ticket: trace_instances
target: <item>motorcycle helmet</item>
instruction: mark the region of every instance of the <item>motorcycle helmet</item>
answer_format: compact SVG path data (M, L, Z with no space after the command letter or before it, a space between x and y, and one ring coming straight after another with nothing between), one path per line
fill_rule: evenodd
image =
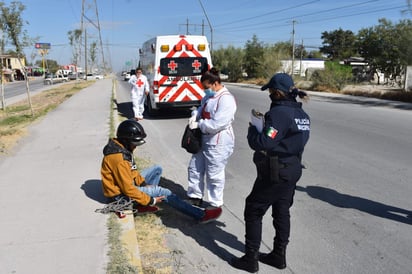
M128 147L130 145L140 146L141 145L145 143L144 137L145 138L147 136L143 128L136 120L132 119L128 119L120 123L118 127L116 135L118 140L124 145Z

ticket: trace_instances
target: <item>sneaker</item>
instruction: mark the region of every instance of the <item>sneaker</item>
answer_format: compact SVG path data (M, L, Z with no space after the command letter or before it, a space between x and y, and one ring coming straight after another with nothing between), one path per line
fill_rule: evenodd
M222 208L220 207L209 207L204 210L205 215L203 217L200 221L201 224L205 224L213 221L219 218L222 212Z
M194 206L201 207L203 202L204 201L200 198L190 198L186 200L185 201Z
M120 211L114 213L118 216L118 218L122 219L126 217L126 214L124 212Z
M159 209L157 206L147 206L137 205L133 207L135 208L134 209L138 211L134 214L154 213L156 212L160 210Z

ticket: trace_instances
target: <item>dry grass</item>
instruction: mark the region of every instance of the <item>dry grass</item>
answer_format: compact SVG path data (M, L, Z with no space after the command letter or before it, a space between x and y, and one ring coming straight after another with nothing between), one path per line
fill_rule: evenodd
M172 273L173 269L173 257L171 251L169 250L165 241L165 235L168 231L166 227L161 222L160 218L155 214L143 214L135 217L135 226L137 239L142 263L142 267L145 274L163 274Z
M85 82L66 83L37 94L31 97L34 116L31 113L30 107L27 99L10 105L7 105L5 109L0 110L0 155L10 153L20 139L27 134L27 126L43 117L50 111L54 109L64 101L82 89L94 83L93 81L83 81Z

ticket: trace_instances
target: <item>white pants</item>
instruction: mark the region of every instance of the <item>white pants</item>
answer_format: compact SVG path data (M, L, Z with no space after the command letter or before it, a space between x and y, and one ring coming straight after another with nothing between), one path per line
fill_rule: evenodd
M132 98L133 109L134 115L135 117L141 119L139 118L143 118L144 106L145 99L145 95L143 94L144 95L133 97Z
M205 179L206 179L206 183L208 198L209 201L212 206L219 207L223 205L223 194L225 182L225 167L229 158L233 152L233 143L229 144L207 145L203 143L202 150L196 154L193 155L189 163L188 172L188 188L187 195L192 198L204 198Z

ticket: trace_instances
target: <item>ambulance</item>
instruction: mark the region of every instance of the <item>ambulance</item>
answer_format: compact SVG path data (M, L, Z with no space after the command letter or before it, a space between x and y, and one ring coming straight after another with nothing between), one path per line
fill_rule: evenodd
M148 113L151 114L161 109L169 108L189 108L195 106L199 106L204 93L202 85L200 81L201 75L212 67L211 57L209 45L205 36L187 35L170 35L166 36L158 36L145 42L139 52L139 65L148 79L150 90L145 102Z

